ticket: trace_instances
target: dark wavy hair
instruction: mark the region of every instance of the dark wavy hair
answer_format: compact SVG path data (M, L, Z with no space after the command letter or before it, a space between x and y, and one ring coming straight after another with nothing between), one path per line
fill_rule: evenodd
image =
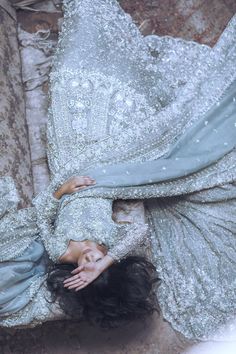
M47 280L47 285L52 295L52 301L58 301L60 307L69 317L82 319L105 328L115 328L127 322L137 319L144 318L153 313L157 308L153 287L158 280L157 274L154 266L147 260L143 257L137 256L129 256L123 260L114 264L101 274L98 278L85 288L77 292L64 288L63 282L66 278L71 277L71 271L76 267L70 264L60 264L56 265L49 272Z

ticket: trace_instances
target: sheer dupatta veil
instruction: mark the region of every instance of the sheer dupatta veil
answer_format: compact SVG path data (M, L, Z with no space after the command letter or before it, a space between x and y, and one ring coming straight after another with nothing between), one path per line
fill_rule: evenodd
M51 102L48 127L48 154L53 180L51 186L55 186L73 173L90 174L97 180L97 186L80 193L80 197L91 195L112 198L147 198L188 193L235 180L235 118L233 114L233 102L227 111L218 105L227 91L225 106L234 96L236 44L235 38L236 24L236 17L231 20L218 42L213 49L203 45L178 39L152 36L144 38L133 23L129 15L125 14L115 0L81 0L79 1L64 1L65 9L65 19L51 75Z

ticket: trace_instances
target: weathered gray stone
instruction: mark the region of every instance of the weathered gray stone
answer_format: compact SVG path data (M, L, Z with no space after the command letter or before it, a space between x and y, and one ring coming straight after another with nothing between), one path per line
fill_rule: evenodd
M49 182L49 174L46 153L46 132L48 101L48 84L47 82L50 69L53 50L56 44L55 41L47 39L50 33L48 30L41 30L36 33L31 34L19 28L19 38L21 47L22 69L22 73L25 90L26 110L26 118L28 126L30 148L31 153L34 193L37 194L46 188Z
M31 163L29 149L27 129L25 119L25 108L23 88L21 78L21 66L17 38L16 22L3 7L0 7L0 175L11 175L14 179L17 185L22 202L21 205L25 206L29 204L32 197Z

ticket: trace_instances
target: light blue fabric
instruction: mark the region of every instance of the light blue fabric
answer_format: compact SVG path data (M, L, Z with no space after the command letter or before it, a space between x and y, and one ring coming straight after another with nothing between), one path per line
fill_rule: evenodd
M35 283L37 279L40 279L46 272L46 259L44 247L41 241L35 239L29 246L22 255L13 260L0 263L0 277L1 281L0 286L0 317L9 315L18 311L27 305L30 299L30 286Z
M174 64L167 79L167 71L162 71L169 61L162 61L162 51L158 52L157 61L151 54L136 27L113 0L64 0L67 11L51 78L51 113L48 126L48 144L50 168L55 180L44 193L50 197L57 186L65 181L63 171L65 167L77 169L77 174L88 173L97 180L97 185L77 194L81 208L87 203L84 192L93 192L104 186L99 198L90 199L99 216L102 198L116 199L112 188L126 187L131 190L130 196L146 199L150 184L155 186L153 196L159 197L160 182L167 183L166 197L171 197L174 189L171 181L180 180L182 194L190 192L184 178L218 163L222 156L226 159L236 142L235 113L235 81L228 89L223 98L219 99L225 88L235 77L235 17L215 49L206 51L199 67L198 59L188 67L188 74L183 81L180 73L184 72L182 63L196 48L196 43L184 48L178 40L182 55L178 56L175 48L171 48ZM164 248L168 251L160 253L163 263L161 271L162 281L162 309L165 316L178 330L190 338L199 338L227 320L235 302L235 294L231 295L231 283L229 278L225 285L226 294L223 303L221 294L215 293L215 283L220 281L217 270L210 273L205 254L212 259L212 251L217 242L219 251L214 259L222 265L221 270L233 275L236 265L230 261L226 269L222 250L233 248L235 229L235 201L229 204L225 194L214 210L208 205L204 194L196 212L196 200L187 199L171 205L169 215L164 207L159 207L159 198L150 212L155 229L152 236L153 253L157 255ZM1 311L9 314L21 308L30 301L30 282L45 271L40 261L44 251L34 243L26 243L31 245L19 259L7 258L9 262L2 262L2 275L10 268L13 272L13 278L6 277L1 284ZM18 247L25 233L35 235L35 227L21 227L21 235L4 221L0 223L3 236L12 242L12 250L18 242ZM197 246L202 263L195 261L194 252L189 253L189 239L198 237L195 228L209 240L205 253ZM167 253L172 252L173 262L180 257L188 274L169 266ZM223 168L215 166L216 173L221 177L209 187L228 182ZM11 217L12 225L18 225L25 218L19 213ZM182 234L187 236L183 240L186 246L181 253L176 252ZM201 317L202 303L210 302L210 309ZM213 188L208 190L214 204L219 195ZM199 178L192 179L193 191L199 191ZM201 189L207 189L209 176L207 171ZM49 220L50 208L45 206L45 225ZM192 301L197 286L202 296ZM219 317L215 310L220 302L223 308ZM136 186L145 186L139 193L131 188ZM47 236L52 244L50 221ZM195 312L192 307L199 312L199 321L195 322ZM67 196L62 200L68 200L73 211L73 201ZM168 301L169 285L174 295ZM197 278L193 272L193 264L198 269ZM151 139L155 149L148 145L147 139ZM175 308L183 305L177 317ZM231 194L235 193L235 188L229 188ZM145 162L131 163L132 159ZM202 105L207 113L201 114ZM189 122L194 125L186 130ZM58 214L63 224L63 215ZM179 208L179 216L174 212ZM226 212L222 221L222 211ZM180 222L180 214L185 223ZM181 228L186 224L186 232ZM226 248L223 241L229 242ZM94 228L96 234L100 228ZM209 323L204 324L204 317ZM167 207L170 201L166 198ZM65 216L68 223L68 216L65 212ZM4 247L4 237L1 241ZM214 214L209 214L212 209ZM219 235L219 240L214 238Z
M198 171L214 163L233 149L236 145L236 79L226 91L220 102L216 104L193 126L180 138L165 157L156 160L140 163L126 163L106 166L102 168L86 170L85 173L91 176L96 180L97 184L90 188L107 187L136 186L156 183L166 181L183 177Z
M55 317L57 319L63 317L63 313L55 306L50 301L50 292L48 291L46 282L49 259L37 224L37 213L34 207L19 209L17 208L19 200L14 182L11 177L0 178L0 283L0 326L9 327L15 327L40 324ZM54 222L59 202L51 194L47 200L45 208L41 208L40 213L46 215L48 221Z

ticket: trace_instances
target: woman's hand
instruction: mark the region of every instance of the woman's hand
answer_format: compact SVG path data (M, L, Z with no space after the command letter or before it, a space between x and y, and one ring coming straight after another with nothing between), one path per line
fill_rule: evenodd
M114 263L114 261L112 257L108 255L107 255L98 262L89 262L85 264L78 267L72 271L73 276L69 278L64 281L64 287L65 287L69 289L75 289L75 291L78 291L84 288L94 281L97 277L98 278L101 273Z
M70 289L75 289L75 291L78 291L84 288L95 280L102 273L102 269L99 267L98 262L89 262L84 265L82 265L75 269L72 273L77 275L75 275L69 278L64 281L64 287Z
M66 181L53 195L56 199L60 199L64 194L71 194L78 191L83 189L87 187L88 186L96 184L95 180L90 177L86 176L73 176Z

